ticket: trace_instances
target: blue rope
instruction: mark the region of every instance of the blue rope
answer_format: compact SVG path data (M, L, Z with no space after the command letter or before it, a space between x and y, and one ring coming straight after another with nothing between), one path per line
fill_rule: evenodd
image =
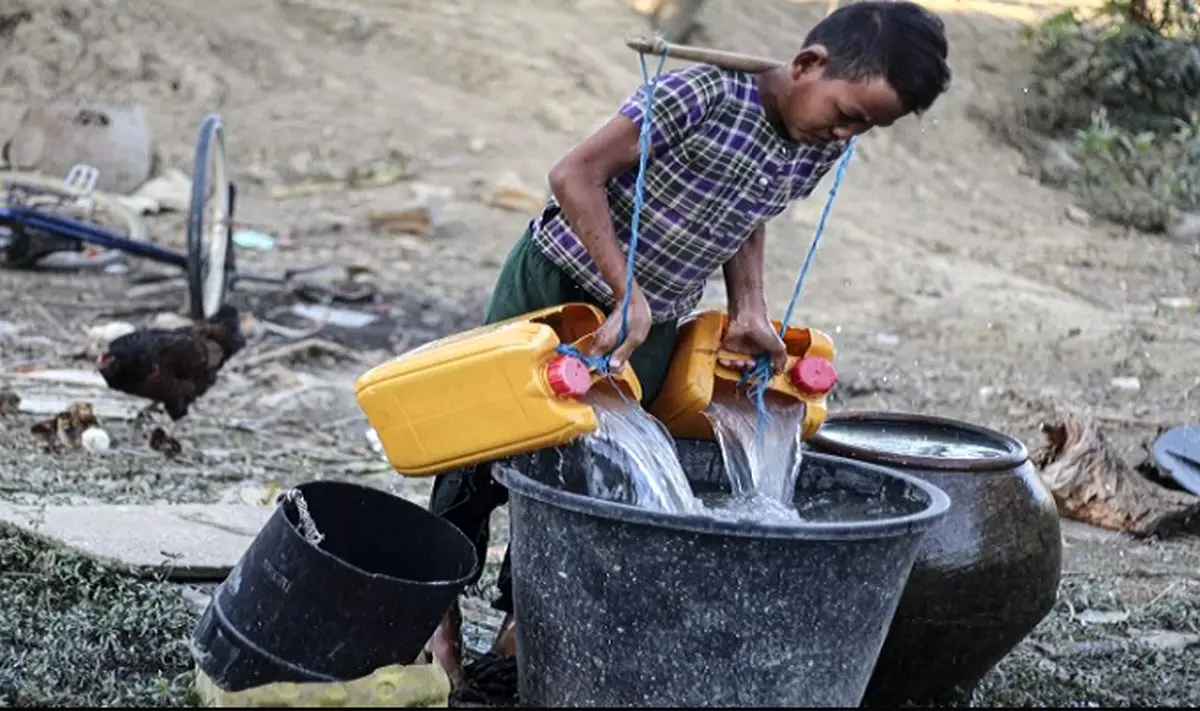
M834 202L840 189L848 165L854 154L856 138L851 138L846 149L836 168L834 179L825 202L809 248L794 286L792 294L780 326L779 335L783 338L793 315L814 256L823 234ZM765 402L765 396L774 373L770 357L764 354L756 357L754 367L743 374L740 383L748 385L748 391L757 412L758 452L763 453L763 441L768 415Z
M589 369L606 376L610 375L610 364L612 353L628 336L628 316L635 278L634 268L640 229L640 218L644 202L645 178L652 138L654 97L667 57L664 50L654 75L650 77L645 55L639 55L642 74L644 95L643 112L639 137L639 165L636 179L630 238L627 253L625 288L621 303L621 326L616 346L606 354L595 356L585 355L571 344L563 344L557 347L557 353L574 357L582 361Z

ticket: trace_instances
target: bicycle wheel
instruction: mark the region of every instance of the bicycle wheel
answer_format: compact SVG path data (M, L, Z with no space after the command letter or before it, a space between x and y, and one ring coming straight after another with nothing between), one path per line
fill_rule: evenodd
M193 165L192 186L187 227L189 306L192 317L197 319L211 317L223 304L234 266L232 242L233 190L229 177L223 124L220 116L214 113L206 116L201 123Z
M75 198L74 194L64 188L63 179L32 173L0 171L0 201L4 200L4 195L14 191L26 194L30 200L45 198L65 206ZM106 193L92 193L93 211L101 211L106 218L102 221L87 215L85 220L112 230L121 236L134 241L149 241L147 227L139 214L126 207L113 196ZM96 247L82 242L80 251L57 251L40 258L36 263L37 268L63 270L101 269L123 260L124 254L119 250Z

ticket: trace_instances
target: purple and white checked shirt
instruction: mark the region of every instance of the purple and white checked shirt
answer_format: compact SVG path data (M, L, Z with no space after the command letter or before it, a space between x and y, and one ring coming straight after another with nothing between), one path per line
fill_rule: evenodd
M756 227L784 211L792 200L807 197L845 149L846 143L796 144L780 136L766 120L754 75L703 65L695 65L663 74L655 93L652 117L651 156L648 160L635 275L649 303L655 323L679 319L692 311L701 298L706 280L734 256ZM610 308L614 305L613 294L552 196L544 212L531 223L533 241L540 251L592 296ZM624 254L628 251L637 167L612 179L606 187L615 229ZM644 111L644 89L640 89L619 108L620 113L640 125Z

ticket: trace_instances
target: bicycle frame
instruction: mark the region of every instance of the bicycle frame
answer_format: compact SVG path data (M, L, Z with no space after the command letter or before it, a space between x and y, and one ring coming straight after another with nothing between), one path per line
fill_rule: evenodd
M30 206L0 206L0 225L8 224L40 230L66 238L171 265L186 269L187 265L186 255L168 250L148 242L131 240L99 227L67 217L42 211Z

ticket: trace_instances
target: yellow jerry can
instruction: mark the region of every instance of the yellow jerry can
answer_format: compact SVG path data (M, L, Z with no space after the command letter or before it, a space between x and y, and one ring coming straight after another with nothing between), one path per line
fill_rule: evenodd
M703 439L711 440L714 436L711 424L703 413L712 401L715 393L736 389L742 373L720 366L719 359L744 359L746 356L722 351L720 345L728 323L727 313L717 310L696 313L681 324L673 357L660 394L650 408L650 412L664 423L671 434L678 438ZM832 362L835 352L833 341L817 329L789 327L783 338L789 356L787 368L772 379L767 394L767 398L800 401L807 405L801 438L807 439L815 433L827 416L826 396L837 382L837 374ZM779 321L772 321L777 330L780 326Z
M637 401L643 392L636 376L628 366L610 379L590 372L580 359L556 352L561 344L571 344L584 353L606 316L591 304L573 303L538 311L443 338L405 353L364 373L355 383L357 401L376 432L389 461L399 473L409 476L426 476L557 445L594 431L598 423L593 408L579 399L594 387L615 388Z

